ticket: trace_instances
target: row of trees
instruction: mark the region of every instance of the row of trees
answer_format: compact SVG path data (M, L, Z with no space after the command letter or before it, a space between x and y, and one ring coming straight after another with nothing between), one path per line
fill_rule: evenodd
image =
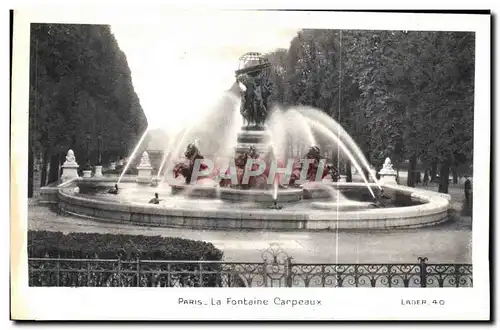
M131 148L135 145L147 126L147 122L132 84L131 75L125 55L118 46L109 26L76 24L31 24L30 76L30 109L29 184L32 185L33 169L35 161L41 161L41 185L55 181L59 178L59 166L65 159L66 153L70 148L74 150L82 168L126 156ZM31 185L28 192L32 193Z
M396 166L408 162L408 185L414 186L417 163L430 170L432 178L440 176L440 192L447 192L450 170L455 180L459 174L466 174L472 163L473 147L474 61L475 33L457 32L334 30L301 30L286 50L280 49L266 55L273 64L272 79L275 85L273 101L286 105L307 105L321 109L340 122L362 149L370 162L379 168L388 155Z

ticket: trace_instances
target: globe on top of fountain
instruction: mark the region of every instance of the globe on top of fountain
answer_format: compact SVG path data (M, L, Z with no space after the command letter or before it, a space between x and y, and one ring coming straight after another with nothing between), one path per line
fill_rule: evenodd
M244 73L248 73L257 71L261 71L265 69L269 69L271 65L270 61L259 53L255 52L249 52L242 55L239 59L238 68L236 71L237 76Z

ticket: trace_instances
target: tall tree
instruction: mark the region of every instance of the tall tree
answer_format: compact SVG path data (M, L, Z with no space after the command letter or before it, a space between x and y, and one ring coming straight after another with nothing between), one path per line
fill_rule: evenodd
M101 25L67 24L31 24L30 85L30 155L41 155L43 160L43 170L47 168L48 162L52 164L49 177L51 182L59 177L59 166L69 148L74 150L82 168L86 166L97 164L100 158L97 151L124 157L148 125L132 84L131 73L125 57L111 31L109 26ZM42 171L42 184L45 183L45 171Z

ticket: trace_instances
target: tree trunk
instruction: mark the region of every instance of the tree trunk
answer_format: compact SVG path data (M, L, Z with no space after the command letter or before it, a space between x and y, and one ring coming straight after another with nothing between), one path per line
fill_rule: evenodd
M439 192L442 193L448 193L449 179L450 165L450 161L449 159L445 159L442 163L441 161L440 171Z
M29 148L28 163L28 198L32 198L33 197L34 189L34 153L32 152L32 148Z
M407 186L411 187L415 187L415 181L416 172L415 174L416 166L416 160L417 162L416 155L415 157L414 155L410 157L409 162L408 173L407 182Z
M40 186L44 186L46 185L47 177L47 172L49 156L47 151L46 149L43 153L43 158L41 171L41 175Z
M438 162L436 158L431 164L430 177L430 181L433 182L436 180L437 172L437 168Z
M453 179L453 184L457 184L458 182L458 174L457 169L458 168L454 167L450 170L452 171Z
M348 161L347 159L346 164L346 182L352 182L352 165L349 159Z
M52 154L50 158L49 180L49 183L57 182L59 179L58 174L59 176L59 161L60 159L59 154Z
M59 154L59 160L58 175L57 180L59 180L61 178L62 174L62 169L61 165L63 164L63 158L64 160L63 154Z
M363 167L363 172L365 176L367 179L368 181L369 179L369 173L368 169L364 169ZM371 164L370 152L366 152L365 155L366 153L366 159L367 159L369 164Z

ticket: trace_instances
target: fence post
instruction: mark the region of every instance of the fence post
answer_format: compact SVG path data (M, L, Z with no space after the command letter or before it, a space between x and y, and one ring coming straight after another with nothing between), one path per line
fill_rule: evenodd
M418 257L417 260L419 261L420 271L420 283L421 287L426 287L427 273L427 266L426 261L429 260L425 257Z
M137 286L140 287L141 285L140 278L141 280L140 275L140 261L139 256L136 260L136 272L137 282Z
M263 278L263 282L265 287L268 287L268 279L267 266L267 262L265 260L262 262L263 270L263 275L262 273Z
M121 260L119 257L118 262L117 272L118 280L118 286L120 287L122 286L121 271Z
M87 260L87 286L90 286L91 280L90 282L91 274L91 260Z
M199 273L200 271L199 278L199 286L202 287L203 287L203 263L200 262L199 265Z
M171 287L171 264L172 263L168 262L167 267L167 287Z
M60 285L60 262L59 258L56 262L56 286L59 287Z
M286 280L286 287L292 287L293 285L292 263L292 261L293 257L287 257L285 265L286 269L285 268Z

